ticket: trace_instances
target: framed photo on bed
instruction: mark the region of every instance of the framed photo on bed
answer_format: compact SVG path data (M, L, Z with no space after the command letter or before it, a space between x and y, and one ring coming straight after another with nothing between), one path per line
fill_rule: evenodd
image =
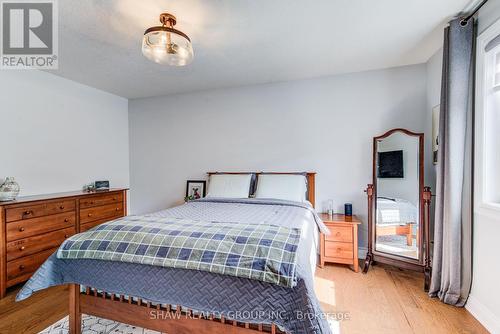
M188 180L187 182L185 199L186 201L193 200L194 200L205 197L206 193L206 181L204 180Z

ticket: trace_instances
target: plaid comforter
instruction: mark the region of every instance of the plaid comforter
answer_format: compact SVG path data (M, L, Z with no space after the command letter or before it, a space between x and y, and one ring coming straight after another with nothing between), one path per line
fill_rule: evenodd
M167 267L206 271L214 273L258 280L293 288L297 282L296 273L297 249L301 232L300 228L292 228L267 224L248 224L224 222L213 222L176 218L167 218L147 216L129 216L96 227L86 232L75 235L65 241L57 251L57 259L87 259L117 261Z

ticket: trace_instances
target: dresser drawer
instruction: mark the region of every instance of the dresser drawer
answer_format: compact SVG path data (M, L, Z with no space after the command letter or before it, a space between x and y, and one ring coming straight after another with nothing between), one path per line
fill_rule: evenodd
M351 243L339 242L330 241L326 241L325 244L325 256L327 257L331 257L347 259L352 259L353 257L353 244Z
M110 204L102 206L95 207L83 209L80 210L80 224L83 224L101 219L110 218L123 215L123 203L118 203L114 204Z
M331 234L329 235L325 235L325 239L328 241L348 242L352 242L353 240L353 236L352 227L348 226L334 226L328 225Z
M75 200L62 200L60 201L55 201L47 202L42 204L19 207L6 209L6 223L10 222L34 218L44 216L51 215L63 212L75 211Z
M43 234L10 242L6 244L7 258L8 262L21 257L30 255L49 249L57 247L67 238L75 234L75 228L72 227Z
M75 212L67 212L54 215L43 217L24 220L8 223L6 225L7 242L29 237L61 229L75 226L75 218L76 220Z
M79 200L80 208L86 208L105 205L107 204L120 203L123 201L123 194L121 193L105 193L107 194L98 195L82 199Z
M28 279L38 268L57 248L52 249L48 250L28 256L24 257L11 261L7 262L7 286L11 286L24 281Z
M118 218L123 217L123 214L119 214L121 215L114 216L109 218L101 219L83 224L80 224L80 232L84 232L96 226L104 223Z

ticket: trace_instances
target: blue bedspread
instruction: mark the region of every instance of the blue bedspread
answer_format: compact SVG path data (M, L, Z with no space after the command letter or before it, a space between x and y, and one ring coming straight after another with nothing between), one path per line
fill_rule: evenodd
M239 277L255 279L274 284L292 287L296 284L296 252L300 238L300 229L268 224L247 224L232 222L222 222L164 217L156 217L144 216L129 216L102 224L86 232L75 235L65 241L58 250L57 257L61 259L89 259L115 261L184 269L198 270Z
M324 225L309 205L282 201L206 199L189 203L153 214L150 216L199 219L214 221L266 222L301 229L302 233L297 252L297 285L292 288L250 279L192 270L108 261L83 259L77 260L56 259L55 253L46 261L20 291L16 300L26 299L34 292L51 286L72 283L94 287L112 293L131 295L156 303L179 305L202 312L218 314L238 321L262 323L275 323L290 333L331 333L313 290L313 279L316 255L318 228L324 229Z

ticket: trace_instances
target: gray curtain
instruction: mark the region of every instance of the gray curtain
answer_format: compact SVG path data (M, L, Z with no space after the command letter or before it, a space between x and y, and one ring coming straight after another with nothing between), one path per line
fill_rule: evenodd
M437 173L435 222L431 285L429 293L431 297L438 297L445 303L463 307L469 295L472 277L472 133L473 129L472 116L473 101L474 49L475 33L474 20L470 19L466 25L462 25L460 19L456 19L445 29L439 134L439 145Z

